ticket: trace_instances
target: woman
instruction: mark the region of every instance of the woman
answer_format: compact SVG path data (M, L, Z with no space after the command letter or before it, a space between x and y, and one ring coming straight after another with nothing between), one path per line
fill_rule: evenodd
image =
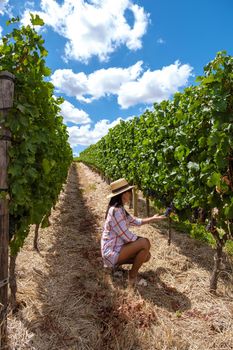
M141 219L132 216L125 210L124 205L131 202L132 194L132 188L135 186L130 186L126 180L123 178L111 183L110 185L112 193L107 198L111 198L106 213L104 227L101 240L101 250L105 268L106 267L111 267L113 268L123 264L132 264L132 268L129 272L129 285L135 285L137 274L141 266L150 259L150 242L147 238L139 237L129 230L129 225L138 226L152 222L166 219L166 217L162 215L154 215L153 217Z

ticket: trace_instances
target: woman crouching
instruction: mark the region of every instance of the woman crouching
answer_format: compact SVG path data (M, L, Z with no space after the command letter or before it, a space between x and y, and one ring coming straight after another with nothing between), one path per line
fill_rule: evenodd
M151 217L142 219L131 216L125 209L124 205L130 203L132 196L132 188L135 186L130 186L126 180L123 178L111 183L110 186L112 192L108 197L110 200L106 213L104 227L101 240L101 250L104 266L107 267L115 268L120 265L125 264L132 264L132 268L129 272L129 285L134 286L136 282L137 274L141 266L150 259L150 242L147 238L139 237L129 230L129 226L138 226L149 223L166 219L165 215L155 215Z

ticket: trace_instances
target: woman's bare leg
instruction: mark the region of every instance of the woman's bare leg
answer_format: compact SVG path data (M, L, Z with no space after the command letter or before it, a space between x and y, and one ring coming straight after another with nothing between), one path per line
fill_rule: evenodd
M122 265L127 264L131 264L131 266L134 262L135 256L132 258L130 258L123 261L121 259L121 262L116 264L116 265L114 266L119 267ZM145 261L146 262L150 260L151 256L150 252L148 252L148 255ZM137 255L136 253L135 255Z
M133 264L131 269L129 272L129 283L134 285L138 271L142 264L150 259L150 255L149 251L150 247L150 243L148 239L146 238L139 238L139 239L133 242L124 245L121 250L118 259L117 264L120 265L128 262L133 260Z

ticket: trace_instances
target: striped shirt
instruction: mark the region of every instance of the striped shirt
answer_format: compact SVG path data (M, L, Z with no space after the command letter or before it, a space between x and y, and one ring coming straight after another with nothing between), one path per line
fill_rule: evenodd
M110 207L104 226L101 241L101 251L104 264L105 267L113 267L117 262L120 251L123 245L127 243L135 241L138 237L128 229L130 225L135 226L140 226L142 223L142 219L136 218L130 215L127 215L123 207Z

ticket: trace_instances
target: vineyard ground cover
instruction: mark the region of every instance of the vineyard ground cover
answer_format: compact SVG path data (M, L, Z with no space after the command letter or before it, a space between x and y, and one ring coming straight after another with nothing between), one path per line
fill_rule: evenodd
M61 193L59 200L51 216L51 226L40 230L39 246L40 254L32 250L33 242L33 227L24 247L19 255L17 264L18 292L18 299L22 301L21 306L17 314L9 316L9 335L10 349L63 350L106 349L163 350L192 350L196 349L209 350L233 350L233 290L232 281L220 277L217 296L213 296L208 291L210 262L213 257L213 250L205 244L173 230L171 247L167 245L167 224L147 225L134 229L135 233L150 238L152 258L142 269L141 276L149 281L148 287L139 286L137 291L132 292L127 289L125 279L112 277L107 271L103 271L100 255L99 244L104 215L107 204L108 185L98 175L80 163L73 165L70 170L65 191ZM145 216L145 201L140 197L139 204L139 216ZM233 264L229 259L229 270Z

